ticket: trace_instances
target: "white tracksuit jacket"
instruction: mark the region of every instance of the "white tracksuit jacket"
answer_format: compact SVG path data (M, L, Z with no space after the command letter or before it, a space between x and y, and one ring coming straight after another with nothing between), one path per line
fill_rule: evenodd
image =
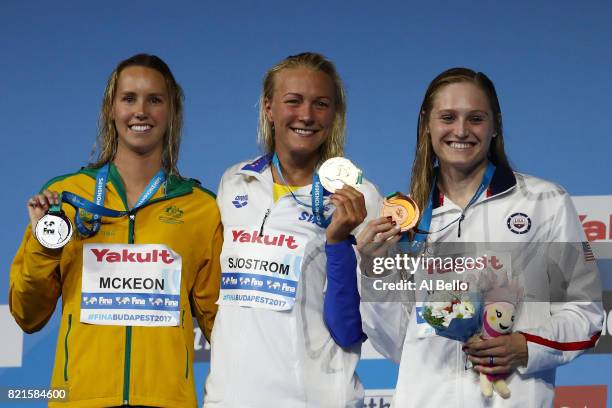
M520 368L506 379L512 394L506 401L494 393L493 398L487 399L481 395L477 373L466 368L460 342L433 335L424 335L418 330L428 323L417 323L416 303L412 302L362 302L361 311L365 332L376 349L388 358L401 363L392 407L551 407L553 403L556 367L570 361L594 344L602 327L603 308L600 301L584 301L588 299L601 299L601 289L597 269L590 257L581 252L579 258L573 257L574 265L569 267L574 274L567 292L583 301L572 303L525 301L519 305L513 329L524 333L528 341L528 366ZM527 293L534 288L549 290L548 272L555 267L543 257L531 256L529 246L535 243L568 242L578 243L578 249L586 239L574 207L568 194L559 186L537 178L497 168L486 194L481 195L477 202L465 211L460 238L458 222L442 232L430 235L429 242L451 242L506 243L515 252L510 263L535 284L525 286ZM430 231L437 231L461 216L461 209L436 190L434 194L433 216ZM555 261L563 269L567 254L561 254ZM374 282L365 278L361 286ZM398 279L396 274L384 279Z
M298 204L289 194L274 203L270 156L264 156L254 161L239 163L226 171L220 183L217 199L221 214L225 238L222 255L222 278L228 278L228 259L232 257L235 267L238 258L258 260L258 271L263 270L262 261L274 257L273 251L284 251L289 246L303 252L300 276L295 297L295 304L290 310L278 311L263 308L223 304L224 292L222 288L211 341L211 370L206 383L204 408L234 408L277 407L290 408L361 407L363 403L363 388L354 371L360 356L361 344L343 350L333 341L323 319L323 309L326 281L325 230L314 223L311 210ZM382 199L373 185L365 180L359 189L365 196L368 213L376 217ZM303 202L311 204L310 186L303 186L294 193ZM261 242L252 236L254 231L260 232L263 223L263 238ZM260 300L267 298L267 292L261 292ZM326 198L326 206L331 207Z

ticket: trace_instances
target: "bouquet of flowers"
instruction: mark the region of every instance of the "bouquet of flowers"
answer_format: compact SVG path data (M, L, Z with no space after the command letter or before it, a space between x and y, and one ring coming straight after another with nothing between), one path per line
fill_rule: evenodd
M424 305L422 316L427 323L434 328L436 334L450 339L465 342L472 336L479 331L482 325L482 303L479 297L473 293L463 292L459 293L447 292L435 292Z

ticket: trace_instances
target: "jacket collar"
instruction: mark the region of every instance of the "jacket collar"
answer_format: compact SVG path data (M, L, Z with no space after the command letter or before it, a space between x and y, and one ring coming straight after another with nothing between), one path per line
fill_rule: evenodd
M506 167L496 167L496 168L488 188L485 193L485 199L497 196L513 188L516 184L516 178L512 170ZM444 196L436 184L434 187L432 202L432 208L434 209L444 205Z
M505 167L496 167L496 171L495 171L489 187L487 191L487 198L495 196L503 193L513 188L516 184L516 178L512 169Z
M272 178L271 172L272 162L273 153L269 153L258 158L253 161L248 163L239 169L238 174L249 174L256 173L265 177L266 177L265 172L269 167L270 170L269 177ZM332 194L324 189L322 194L326 197ZM312 194L311 190L308 190L308 194ZM302 190L303 186L297 190Z
M161 198L165 199L191 193L195 187L201 187L199 181L195 179L188 179L175 175L167 175L164 190L160 189L162 197L157 197L157 195L149 201L153 202ZM112 184L115 189L124 202L126 208L128 209L126 192L123 182L116 166L111 161L110 165L108 181ZM84 167L78 172L88 176L94 179L96 178L99 168L88 167Z
M273 155L272 153L267 153L269 154L264 155L249 163L243 166L240 170L245 171L249 171L256 172L262 174L265 169L271 163Z

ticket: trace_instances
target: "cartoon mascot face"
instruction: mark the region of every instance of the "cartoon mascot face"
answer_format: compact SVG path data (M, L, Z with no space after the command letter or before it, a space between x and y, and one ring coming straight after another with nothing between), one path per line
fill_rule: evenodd
M490 329L500 334L506 334L511 332L514 322L514 314L515 308L512 303L504 302L495 302L485 306L484 324L488 325Z

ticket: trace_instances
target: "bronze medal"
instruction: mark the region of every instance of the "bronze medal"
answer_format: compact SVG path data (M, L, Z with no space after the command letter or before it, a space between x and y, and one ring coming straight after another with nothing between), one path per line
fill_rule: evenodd
M385 198L381 210L381 216L386 217L391 216L403 232L407 231L415 227L420 215L419 208L413 199L401 193L397 192Z

